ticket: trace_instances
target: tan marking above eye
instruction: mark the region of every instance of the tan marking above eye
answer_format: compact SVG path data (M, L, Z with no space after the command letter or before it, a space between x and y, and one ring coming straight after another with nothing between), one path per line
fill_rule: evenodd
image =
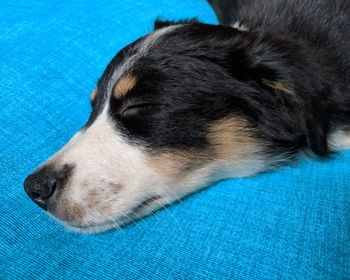
M277 80L279 81L274 81L263 79L262 78L262 82L267 86L273 89L274 90L283 92L290 95L294 95L293 89L292 91L283 81Z
M97 88L95 88L91 94L90 96L90 100L92 101L96 98L97 92Z
M113 94L115 98L119 99L125 96L129 91L135 87L137 80L138 79L134 76L130 74L126 74L128 75L123 76L116 84L114 87Z

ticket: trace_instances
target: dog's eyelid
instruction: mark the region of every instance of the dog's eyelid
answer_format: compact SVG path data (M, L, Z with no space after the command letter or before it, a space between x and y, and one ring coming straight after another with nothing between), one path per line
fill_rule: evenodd
M161 107L163 104L158 103L154 103L148 102L150 103L138 103L130 105L121 110L121 115L125 117L135 115L141 111L146 110L150 110L152 109Z

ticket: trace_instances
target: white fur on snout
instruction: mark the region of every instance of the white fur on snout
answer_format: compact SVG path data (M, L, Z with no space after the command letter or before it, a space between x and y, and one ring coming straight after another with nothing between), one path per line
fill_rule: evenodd
M88 224L99 222L109 219L117 219L128 213L130 210L147 197L152 195L156 190L150 188L153 184L160 185L155 183L155 178L158 178L150 168L148 168L146 155L142 148L130 144L117 130L114 124L106 114L102 114L96 120L85 132L81 132L76 140L69 142L67 147L65 147L56 156L61 163L74 165L74 170L65 187L60 199L66 201L66 204L81 208L83 218L80 222Z

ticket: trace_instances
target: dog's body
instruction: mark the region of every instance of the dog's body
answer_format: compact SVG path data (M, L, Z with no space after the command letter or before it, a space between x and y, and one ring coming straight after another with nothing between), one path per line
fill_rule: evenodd
M99 82L92 96L92 113L86 126L62 149L26 180L25 189L33 200L56 217L72 227L87 232L94 232L115 227L151 212L215 181L223 178L248 176L271 169L292 158L300 151L307 149L320 156L328 156L332 150L349 145L350 109L350 4L345 0L302 1L282 0L219 1L210 1L222 22L231 26L218 26L202 24L195 21L169 22L155 22L155 31L123 49L110 63Z

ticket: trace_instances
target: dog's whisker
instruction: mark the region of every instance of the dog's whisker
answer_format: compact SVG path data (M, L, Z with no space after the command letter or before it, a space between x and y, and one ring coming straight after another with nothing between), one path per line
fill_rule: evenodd
M127 213L125 213L121 214L125 216L134 224L135 224L137 228L141 230L141 228L135 220L130 217Z
M180 230L182 235L182 237L183 239L185 235L183 230L179 222L178 221L168 208L167 206L160 202L158 202L158 203L160 207L161 208L165 210L174 221L176 225Z

